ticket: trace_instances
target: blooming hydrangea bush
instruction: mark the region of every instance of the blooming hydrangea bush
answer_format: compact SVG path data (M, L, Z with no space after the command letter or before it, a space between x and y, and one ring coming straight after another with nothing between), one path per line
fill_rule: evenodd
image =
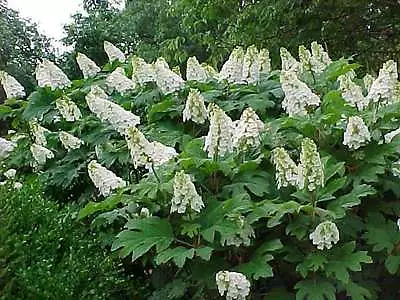
M400 174L400 103L397 64L388 60L376 76L362 74L349 59L332 60L322 46L314 42L310 48L300 45L298 57L284 48L280 49L281 65L278 70L272 70L268 50L252 47L235 49L219 71L193 57L188 60L185 73L171 68L162 57L151 63L135 56L128 56L107 41L104 45L110 62L101 69L84 54L78 54L77 61L84 79L70 81L60 69L49 61L40 62L37 71L38 88L25 101L23 90L16 80L3 73L0 79L9 99L0 108L0 118L12 120L15 131L0 139L1 182L22 182L29 176L44 182L44 192L61 201L72 201L83 205L78 218L91 222L93 228L103 233L109 250L122 257L125 270L147 281L151 287L141 296L146 299L219 299L288 299L333 299L347 297L357 299L383 299L397 295L397 289L388 288L387 282L395 282L400 271L400 233L398 229L400 188L398 182Z

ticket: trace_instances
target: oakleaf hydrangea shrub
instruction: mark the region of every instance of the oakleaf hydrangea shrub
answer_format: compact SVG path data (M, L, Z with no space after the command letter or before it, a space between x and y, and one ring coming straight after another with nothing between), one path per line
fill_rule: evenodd
M313 42L310 48L300 45L298 57L281 48L281 68L272 71L268 49L236 47L220 71L191 57L183 75L161 58L151 63L134 55L127 55L105 41L105 50L111 61L101 69L81 53L77 58L84 79L69 80L55 64L44 61L38 67L38 89L24 100L19 86L12 79L1 83L12 82L10 97L1 108L1 117L12 119L15 131L0 140L5 147L0 149L5 171L12 168L23 174L34 173L44 186L44 193L61 202L76 202L84 206L78 216L104 235L104 243L110 247L110 254L123 258L125 271L146 278L149 285L146 296L150 299L270 299L334 299L339 298L368 299L399 298L397 285L400 263L399 201L400 193L400 90L396 62L388 61L373 75L357 74L359 65L344 58L334 61L320 44Z

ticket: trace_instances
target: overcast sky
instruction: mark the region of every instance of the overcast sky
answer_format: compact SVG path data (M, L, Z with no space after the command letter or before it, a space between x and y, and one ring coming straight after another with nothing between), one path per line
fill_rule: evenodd
M83 10L82 5L82 0L8 0L8 7L18 11L22 17L29 18L39 26L39 31L51 38L58 40L63 37L63 25L68 23L71 19L70 16L75 13Z

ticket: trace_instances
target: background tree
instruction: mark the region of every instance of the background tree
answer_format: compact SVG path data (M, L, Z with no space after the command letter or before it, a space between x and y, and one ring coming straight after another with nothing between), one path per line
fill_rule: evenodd
M33 75L37 60L41 58L50 56L50 44L49 39L39 33L36 25L27 20L21 18L17 12L6 7L7 2L3 0L0 4L0 70L4 70L18 79L25 87L29 92L34 88L35 84ZM0 94L0 102L5 96Z
M314 39L324 44L330 52L338 56L357 55L357 60L364 63L364 70L376 69L388 58L400 59L400 18L398 14L400 3L396 0L374 1L362 0L358 1L342 0L337 1L331 0L324 1L312 0L278 1L260 0L245 1L231 0L155 0L150 2L141 0L127 0L125 9L121 11L113 9L107 1L93 0L85 0L89 16L75 15L73 23L66 27L67 37L65 41L67 45L75 45L76 51L84 52L100 64L106 62L102 47L103 40L108 40L130 53L135 53L150 61L159 56L164 56L171 65L181 64L190 56L195 55L202 61L206 61L216 66L225 59L236 44L247 47L253 43L260 48L268 47L273 55L274 64L279 65L278 53L279 47L284 45L296 54L299 44L309 45Z

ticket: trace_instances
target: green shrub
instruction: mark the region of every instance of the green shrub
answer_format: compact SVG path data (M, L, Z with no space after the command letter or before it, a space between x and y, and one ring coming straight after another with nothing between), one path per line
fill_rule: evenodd
M10 185L0 187L0 251L1 255L0 268L0 293L2 299L96 299L129 298L129 289L131 285L116 260L109 256L107 250L103 247L98 235L88 230L75 221L78 209L70 204L60 209L57 203L45 199L36 180L32 178L24 183L23 188L19 191L13 190Z
M79 213L80 220L91 220L91 226L103 234L103 241L124 259L125 271L144 281L142 297L152 299L215 299L228 288L235 299L243 299L250 292L251 299L331 299L349 297L355 299L395 299L399 297L396 285L400 267L400 234L397 222L399 214L399 146L400 108L397 64L389 60L380 71L378 78L357 78L357 65L344 58L332 62L320 46L313 42L311 52L302 46L299 50L300 63L282 48L282 70L269 71L267 52L250 47L244 56L244 49L237 48L219 74L191 60L187 67L189 80L185 81L169 69L162 58L150 65L136 57L125 59L121 53L114 51L122 62L115 60L85 79L69 82L60 71L54 71L58 75L46 79L56 87L42 86L13 109L7 104L2 107L3 117L11 117L25 135L5 163L27 173L38 172L47 195L60 201L86 203ZM60 99L67 99L71 110L78 108L82 117L69 121L58 105ZM49 156L42 161L34 158L29 148L34 144L43 146L38 151ZM62 146L63 131L76 136ZM194 109L185 107L192 102Z

